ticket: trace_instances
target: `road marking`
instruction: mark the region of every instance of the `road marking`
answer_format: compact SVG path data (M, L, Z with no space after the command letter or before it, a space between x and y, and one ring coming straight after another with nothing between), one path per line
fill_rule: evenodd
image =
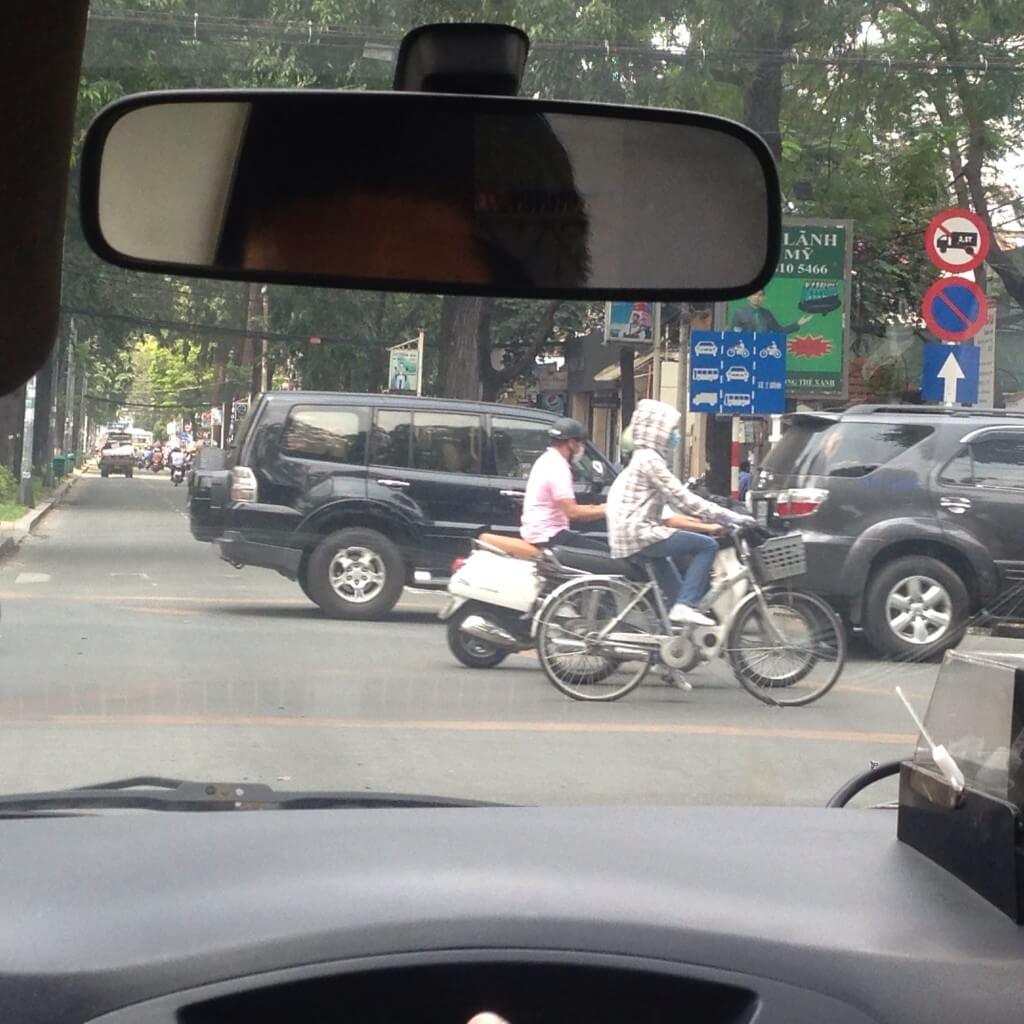
M136 595L112 594L73 595L63 594L29 595L22 592L0 592L0 598L26 598L50 601L90 602L121 602L186 603L198 605L227 606L249 605L264 606L302 606L315 607L307 598L256 598L237 596L207 597L149 594ZM428 604L402 599L395 610L412 609L437 610L439 606L433 603ZM42 582L33 580L22 581L19 576L14 582ZM44 575L40 574L21 574L26 575Z
M127 605L118 605L114 608L119 611L156 615L173 616L179 616L192 618L196 616L197 612L187 610L168 608L153 608L139 607Z
M620 735L632 734L709 736L752 739L788 739L832 743L890 744L911 747L916 739L913 733L866 732L820 729L798 729L761 726L740 726L720 724L673 723L502 721L442 720L382 720L239 715L129 714L120 715L56 714L32 720L71 725L214 726L292 728L318 728L353 731L399 731L490 732Z
M15 579L15 584L26 584L45 583L49 582L51 578L50 574L45 573L23 572L17 575Z
M150 579L149 575L143 572L113 572L108 575L112 578L123 577L141 578L146 580Z

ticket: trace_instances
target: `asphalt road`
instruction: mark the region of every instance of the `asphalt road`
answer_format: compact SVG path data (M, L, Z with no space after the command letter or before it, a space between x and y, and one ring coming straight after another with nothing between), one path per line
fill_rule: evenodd
M264 569L235 570L189 535L184 487L174 488L167 475L104 479L84 476L16 553L0 564L0 792L85 784L123 776L158 775L204 780L265 782L283 788L406 791L515 802L822 803L843 780L875 761L904 756L913 746L912 728L891 691L896 682L923 708L938 666L896 666L871 659L857 643L841 680L821 702L806 708L776 709L758 703L739 687L724 664L703 667L690 675L695 688L688 694L652 681L613 705L583 705L564 698L546 682L534 658L518 654L493 671L465 669L450 656L437 614L441 595L408 591L390 621L366 624L326 620L295 585ZM893 792L880 785L874 795L883 800Z

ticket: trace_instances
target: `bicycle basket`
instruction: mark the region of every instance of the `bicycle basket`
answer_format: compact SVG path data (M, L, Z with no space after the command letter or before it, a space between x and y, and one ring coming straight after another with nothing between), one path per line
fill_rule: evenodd
M801 534L796 533L769 539L758 547L750 549L750 560L756 576L762 582L767 583L802 575L806 570L805 544Z

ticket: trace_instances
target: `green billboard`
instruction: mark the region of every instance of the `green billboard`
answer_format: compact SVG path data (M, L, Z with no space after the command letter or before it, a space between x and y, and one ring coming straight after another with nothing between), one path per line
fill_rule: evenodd
M839 399L845 395L844 351L850 292L850 271L852 259L852 221L784 220L780 257L776 272L763 291L728 304L726 327L734 330L783 333L787 340L787 397L819 396Z

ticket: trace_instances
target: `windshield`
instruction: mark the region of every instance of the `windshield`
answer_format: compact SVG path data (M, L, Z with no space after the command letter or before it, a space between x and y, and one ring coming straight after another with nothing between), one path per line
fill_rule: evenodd
M39 790L144 775L261 782L284 788L406 792L519 803L819 804L869 762L911 755L917 731L892 693L896 681L923 712L943 653L968 631L1011 631L1024 564L1024 450L1012 428L1024 423L1024 6L963 0L555 3L298 0L93 0L79 96L65 246L59 343L52 361L0 416L1 790ZM522 96L705 111L741 121L761 134L780 168L785 224L776 274L761 292L726 303L579 302L334 290L134 272L102 262L86 244L77 212L82 136L93 117L118 96L171 88L391 89L401 37L418 24L462 19L511 22L531 36ZM657 558L655 578L623 579L623 561L587 563L622 582L557 605L547 599L571 578L530 560L541 550L607 547L616 559ZM758 550L730 539L734 526L769 498L788 531ZM521 543L515 559L494 553L464 569L480 533ZM645 399L655 398L680 415L651 414L626 447L620 437ZM576 419L590 440L548 445L551 423ZM624 612L623 588L650 585L646 595ZM643 265L639 230L621 263ZM809 419L860 405L852 421ZM699 242L710 255L723 242L712 229ZM357 256L368 235L345 240ZM303 221L311 251L319 228Z

